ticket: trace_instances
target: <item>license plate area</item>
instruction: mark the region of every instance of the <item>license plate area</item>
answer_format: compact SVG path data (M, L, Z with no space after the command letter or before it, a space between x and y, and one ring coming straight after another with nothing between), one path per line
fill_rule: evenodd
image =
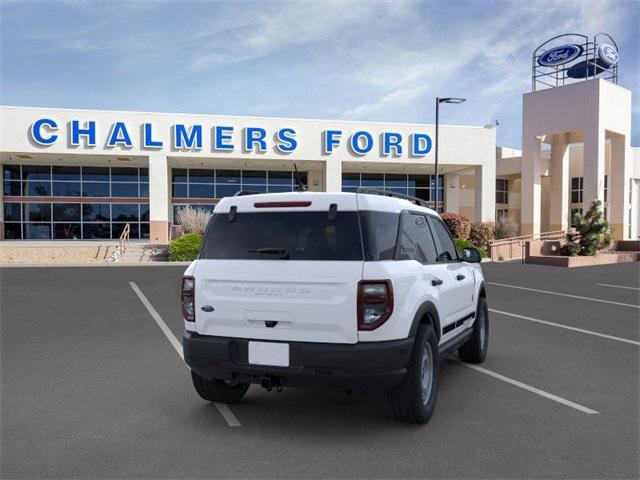
M248 364L284 367L290 367L290 360L289 343L262 342L248 341Z

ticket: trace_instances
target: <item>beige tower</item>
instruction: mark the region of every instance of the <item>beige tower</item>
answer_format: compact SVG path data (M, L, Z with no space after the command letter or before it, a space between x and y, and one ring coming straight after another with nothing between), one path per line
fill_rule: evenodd
M613 235L617 239L629 239L630 185L632 162L632 153L630 144L632 99L631 91L617 85L603 76L568 84L546 85L553 87L524 94L523 105L522 209L521 226L523 234L537 234L541 231L542 176L550 176L548 225L550 231L567 229L570 221L569 200L569 144L582 143L584 148L582 199L585 212L595 198L605 202L605 174L608 178L607 193L607 214ZM542 144L547 144L551 150L548 171L543 171ZM569 69L556 66L554 76L564 75ZM605 156L607 142L610 144L610 161L608 167ZM535 62L538 57L534 56L534 89L537 76L541 76L536 70Z

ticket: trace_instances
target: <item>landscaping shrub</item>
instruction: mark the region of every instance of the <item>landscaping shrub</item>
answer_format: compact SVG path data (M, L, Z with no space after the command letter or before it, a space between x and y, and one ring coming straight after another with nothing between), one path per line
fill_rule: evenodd
M494 239L495 233L494 235L495 225L493 222L485 222L483 223L472 223L470 230L469 239L475 244L483 248L488 248L490 241Z
M475 244L470 240L463 240L458 238L454 238L454 242L458 251L460 256L462 256L462 252L464 248L475 248L479 250L483 258L488 256L487 250Z
M470 222L468 218L462 215L454 213L446 212L441 215L442 220L443 220L449 229L453 237L458 239L467 240L469 237L471 226Z
M197 208L190 206L178 209L176 216L177 224L181 226L184 233L191 233L204 234L205 230L212 215L212 213L202 208Z
M516 236L518 229L518 225L512 220L507 217L503 217L495 222L494 229L494 233L495 239L503 239L510 238Z
M603 214L601 200L594 199L590 208L586 214L576 213L574 216L575 232L569 232L566 236L566 243L561 248L560 252L562 255L573 256L577 255L586 256L592 256L597 255L599 251L605 250L611 247L613 238L609 231L609 225Z
M190 233L182 236L172 241L169 248L169 261L192 261L196 259L202 240L202 234Z

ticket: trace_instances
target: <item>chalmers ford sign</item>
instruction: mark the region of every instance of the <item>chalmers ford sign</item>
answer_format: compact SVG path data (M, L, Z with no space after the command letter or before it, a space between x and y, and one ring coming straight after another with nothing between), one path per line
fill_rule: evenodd
M240 132L234 132L238 128L231 126L174 123L168 131L160 131L153 123L131 124L131 122L117 121L105 126L91 120L72 120L66 123L60 122L53 118L38 118L30 125L29 134L32 141L40 147L52 146L58 142L67 142L70 147L95 147L99 142L108 148L118 147L126 150L135 146L143 149L154 150L230 152L238 151L262 153L271 151L279 155L293 154L298 149L299 143L296 130L288 125L271 132L260 126L242 128ZM430 135L420 132L405 134L394 132L384 132L377 136L366 130L359 130L345 135L342 129L327 129L320 132L322 147L321 155L331 155L344 144L354 155L363 156L377 149L382 156L397 156L405 154L416 157L426 156L432 150L432 141Z

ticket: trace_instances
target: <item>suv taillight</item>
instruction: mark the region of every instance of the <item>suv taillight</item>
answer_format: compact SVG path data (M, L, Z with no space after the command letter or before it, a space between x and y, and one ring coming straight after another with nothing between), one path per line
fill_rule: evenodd
M391 315L393 311L393 292L392 285L390 280L373 280L371 281L360 281L358 284L358 330L374 330L384 323Z
M195 277L184 276L182 280L181 293L181 302L183 317L185 321L195 322Z

